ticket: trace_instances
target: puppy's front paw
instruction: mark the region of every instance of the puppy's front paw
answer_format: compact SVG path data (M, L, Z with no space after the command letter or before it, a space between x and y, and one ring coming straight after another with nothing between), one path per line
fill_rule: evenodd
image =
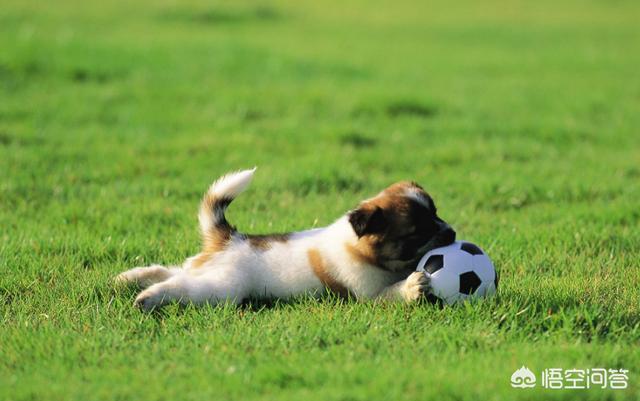
M134 306L138 308L144 312L150 312L155 309L159 309L165 304L167 300L165 294L155 291L145 290L139 294L136 298L134 302Z
M430 291L430 280L424 273L420 272L413 272L406 280L402 292L403 298L408 302L412 302L426 296Z

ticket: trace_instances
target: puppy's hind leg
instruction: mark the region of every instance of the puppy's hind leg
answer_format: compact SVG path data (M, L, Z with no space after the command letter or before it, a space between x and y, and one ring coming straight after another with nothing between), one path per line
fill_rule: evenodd
M128 285L126 284L136 285L142 288L146 288L152 285L166 280L173 276L183 269L173 267L169 268L159 265L153 265L146 267L137 267L121 273L114 279L117 284Z
M212 305L227 302L238 305L248 294L248 277L238 268L215 267L212 271L202 273L198 275L193 275L186 272L176 275L165 281L153 285L140 293L133 304L146 312L152 311L172 302L178 302L182 304L192 304L200 305L208 303Z

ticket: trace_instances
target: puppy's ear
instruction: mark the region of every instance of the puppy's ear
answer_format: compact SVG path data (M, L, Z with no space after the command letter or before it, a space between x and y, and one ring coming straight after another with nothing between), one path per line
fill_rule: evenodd
M379 233L383 231L387 222L383 210L377 206L373 208L365 208L361 207L349 213L349 221L352 226L354 231L359 238L367 234Z

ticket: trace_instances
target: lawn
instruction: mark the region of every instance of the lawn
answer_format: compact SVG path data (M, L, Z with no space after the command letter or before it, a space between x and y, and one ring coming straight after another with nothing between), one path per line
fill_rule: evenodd
M0 17L0 400L411 400L638 399L640 395L640 53L640 3L633 1L590 1L333 2L79 1L3 0ZM252 187L233 204L227 216L242 232L267 233L323 226L397 179L420 181L436 200L440 215L457 229L458 237L476 242L488 251L502 275L497 297L456 307L345 301L333 298L217 308L169 307L160 314L145 315L132 307L134 292L115 289L110 280L123 269L153 263L176 264L199 250L196 212L202 192L220 173L258 165ZM540 387L540 372L548 368L628 368L628 389L551 390ZM510 375L525 364L539 379L535 389L512 389Z

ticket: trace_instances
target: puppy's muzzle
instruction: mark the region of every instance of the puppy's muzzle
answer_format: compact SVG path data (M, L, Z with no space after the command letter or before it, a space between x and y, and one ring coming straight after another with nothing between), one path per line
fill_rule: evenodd
M425 244L416 251L409 260L386 261L386 265L394 270L409 269L415 269L415 267L424 254L434 249L449 245L455 241L456 237L456 232L447 224L443 222L440 225L441 229Z
M448 224L441 222L439 224L440 230L425 244L418 248L412 247L405 249L405 253L397 259L384 261L383 265L390 270L394 270L397 271L405 269L415 269L416 265L425 253L437 248L449 245L455 241L456 237L456 233Z
M437 248L446 246L452 244L456 239L456 232L446 223L443 222L439 224L440 226L440 230L434 236L425 246L421 251L428 252Z

